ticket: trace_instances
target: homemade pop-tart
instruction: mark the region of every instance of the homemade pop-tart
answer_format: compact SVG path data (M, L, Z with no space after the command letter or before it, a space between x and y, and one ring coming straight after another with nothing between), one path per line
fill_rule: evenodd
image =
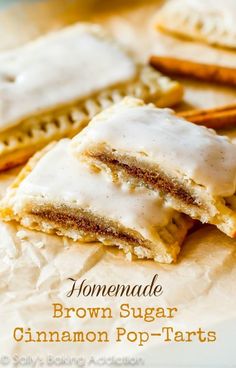
M160 11L158 11L155 23L158 28L169 33L186 38L205 42L209 44L231 48L236 48L236 31L235 27L236 17L236 4L235 0L224 0L223 2L214 0L171 0L166 3Z
M88 126L72 140L71 149L75 156L91 165L104 169L112 176L114 181L122 181L138 187L146 187L158 193L169 206L205 223L212 223L225 233L232 237L236 235L236 146L226 137L217 135L215 131L193 124L182 118L176 116L172 110L156 108L153 104L146 105L140 100L128 97L121 102L105 110L92 119Z
M14 166L23 162L37 150L51 141L66 136L73 136L83 128L91 117L104 108L120 100L126 95L136 96L148 101L152 101L161 106L171 105L179 101L182 96L182 89L178 82L173 81L156 71L152 67L136 64L132 57L107 35L101 27L95 25L77 24L40 38L15 50L5 52L0 54L0 171Z
M51 144L42 151L37 153L31 158L8 191L0 206L0 217L4 220L17 220L24 226L28 228L70 237L75 240L84 241L90 241L99 240L107 245L117 245L127 253L132 253L141 258L150 258L160 262L169 263L175 260L180 250L180 246L192 222L188 217L173 210L161 197L158 193L142 187L132 189L124 183L114 183L105 171L92 170L72 155L70 148L70 139L64 139L55 144Z

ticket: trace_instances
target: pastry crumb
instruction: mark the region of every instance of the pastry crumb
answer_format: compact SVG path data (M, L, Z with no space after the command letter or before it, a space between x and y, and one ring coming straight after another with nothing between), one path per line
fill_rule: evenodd
M126 257L125 257L127 261L131 262L132 260L132 256L131 252L127 252L129 253L126 253Z
M35 246L40 249L44 247L45 247L45 245L43 241L39 241L35 243Z
M18 238L22 240L24 240L28 238L27 232L24 230L19 230L19 232L18 230L16 234L17 238Z

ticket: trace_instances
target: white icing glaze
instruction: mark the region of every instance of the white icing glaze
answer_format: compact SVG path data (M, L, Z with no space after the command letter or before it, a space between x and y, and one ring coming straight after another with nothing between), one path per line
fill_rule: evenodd
M222 6L222 0L172 0L166 4L160 14L160 16L164 15L167 29L172 27L172 22L174 21L176 26L179 25L180 27L179 31L186 33L193 31L197 33L205 35L208 40L216 43L225 41L227 43L234 45L236 41L235 20L236 22L236 4L235 0L225 0ZM198 17L206 23L203 25L196 25L197 17ZM191 17L189 22L183 19L186 13L187 12ZM181 24L178 23L184 21L184 30L181 29ZM173 20L172 15L176 18Z
M87 26L79 24L48 35L18 49L0 55L0 131L17 124L20 120L33 114L84 98L102 89L118 83L127 81L135 76L136 67L133 61L129 56L104 34L102 29L98 26L93 25Z
M126 227L136 230L145 237L153 241L158 238L156 227L161 227L167 225L175 211L163 204L163 200L155 193L144 188L138 188L131 191L129 187L125 185L114 184L108 175L104 172L97 173L91 172L87 165L83 164L73 156L68 148L70 140L62 140L38 162L33 170L19 186L14 203L15 210L20 211L24 206L25 201L34 203L35 199L43 198L43 202L56 204L60 203L75 207L76 206L92 211L96 214L119 222Z
M197 11L201 11L203 14L203 16L216 16L216 15L220 16L223 21L225 16L230 23L232 27L233 23L234 16L235 18L234 12L236 9L236 5L235 0L224 0L224 6L222 6L222 0L175 0L175 4L179 6L188 6L192 7L193 10ZM172 5L173 7L173 2Z
M236 178L236 145L232 144L228 138L218 135L212 130L185 121L185 120L174 115L172 111L167 109L159 109L151 105L145 105L139 100L131 98L126 98L120 103L96 116L84 130L72 140L72 148L77 155L91 147L105 143L112 148L124 153L143 158L142 152L146 154L145 159L158 164L169 171L173 172L194 180L194 182L205 187L212 195L229 196L235 194Z

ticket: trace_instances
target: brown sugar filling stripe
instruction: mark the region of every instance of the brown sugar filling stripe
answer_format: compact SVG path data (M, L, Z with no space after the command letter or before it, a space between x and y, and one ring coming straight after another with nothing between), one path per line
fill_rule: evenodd
M70 213L70 209L65 207L59 207L55 208L51 207L42 207L38 207L31 209L30 214L49 221L60 225L66 228L72 228L93 234L103 236L109 237L113 239L117 239L134 244L138 244L144 246L146 246L145 242L119 229L113 228L115 227L111 225L107 226L101 223L101 219L92 218L84 212L84 213L74 210L73 209L73 213Z
M152 189L158 189L166 194L169 194L181 200L189 205L199 206L199 204L195 198L176 182L172 181L168 178L162 173L154 171L147 170L147 169L134 166L131 166L126 163L122 162L120 158L115 158L107 155L103 153L89 153L90 156L104 163L109 166L117 167L125 171L129 175L138 179L139 179L145 183Z

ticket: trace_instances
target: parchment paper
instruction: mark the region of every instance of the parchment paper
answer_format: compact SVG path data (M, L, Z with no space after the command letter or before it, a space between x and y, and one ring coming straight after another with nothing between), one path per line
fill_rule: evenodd
M146 367L211 367L233 367L236 360L234 345L236 318L236 295L235 291L236 271L236 241L229 238L211 226L201 226L189 235L184 244L178 263L174 265L160 265L150 261L127 261L121 252L111 247L104 247L100 244L79 244L66 239L26 230L15 224L0 224L0 355L26 355L45 358L49 353L54 356L87 357L92 355L133 356L141 357ZM78 20L89 20L104 24L122 43L131 49L138 59L146 60L152 52L184 56L190 58L235 65L236 53L211 48L200 44L182 41L160 34L153 29L154 15L160 3L156 2L97 2L91 0L82 4L78 1L60 1L52 0L29 5L19 5L0 14L0 34L5 34L0 40L0 49L15 47L52 29L56 29ZM91 306L112 306L115 316L118 312L119 304L127 302L134 306L146 307L150 306L177 307L179 311L175 319L170 323L174 327L186 330L200 326L206 329L215 329L219 336L216 343L210 346L202 344L173 344L165 345L155 338L142 347L129 343L91 344L55 343L15 343L12 337L13 329L18 326L42 330L108 329L112 334L117 326L124 326L128 329L155 331L167 323L165 319L150 324L132 319L121 321L118 316L110 320L81 320L77 318L53 320L51 303L60 302L68 307ZM69 288L68 277L86 279L88 283L112 284L117 283L148 283L157 272L164 291L160 298L81 298L67 298L66 293ZM185 102L182 106L214 106L235 100L236 94L234 89L183 81L186 87ZM4 194L6 188L20 170L18 168L0 176L0 196ZM11 360L8 366L14 366ZM229 133L234 136L234 129Z

